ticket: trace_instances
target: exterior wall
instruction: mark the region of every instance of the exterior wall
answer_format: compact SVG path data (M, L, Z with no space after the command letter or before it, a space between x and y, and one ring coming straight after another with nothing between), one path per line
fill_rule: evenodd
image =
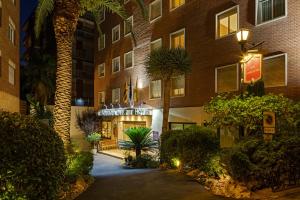
M184 5L172 11L169 11L169 1L163 1L162 17L152 23L142 17L141 13L137 7L130 2L125 5L129 13L133 13L133 31L135 34L136 46L130 36L124 37L124 29L123 22L119 17L114 14L107 14L106 19L101 25L103 33L106 34L105 49L101 51L96 51L95 66L105 62L105 77L99 78L98 76L97 67L95 67L95 80L94 99L97 103L97 95L99 91L106 91L106 105L111 104L111 88L121 88L121 100L123 95L125 81L131 77L134 84L137 77L139 80L140 103L144 102L149 105L159 109L161 106L161 100L149 100L149 81L145 73L144 66L145 61L150 50L150 42L160 38L162 38L163 47L169 47L170 43L169 34L181 29L185 28L185 46L192 59L192 72L186 77L185 90L185 96L181 97L171 98L171 108L182 108L191 107L191 110L195 113L194 106L199 109L215 95L215 68L239 62L241 53L239 45L234 34L221 39L215 39L216 14L237 5L239 6L239 28L246 28L250 29L251 33L249 40L252 43L266 42L258 49L265 55L270 55L279 52L287 53L288 57L287 78L287 86L282 87L266 88L267 92L278 93L283 93L287 96L296 100L300 100L300 59L299 48L300 37L299 33L300 29L300 0L288 0L288 13L286 17L263 24L259 25L255 25L255 0L212 0L208 1L204 0L187 0ZM134 67L130 69L124 69L123 65L124 53L134 49ZM111 34L112 28L120 23L121 31L121 36L120 40L112 45ZM112 75L111 62L112 58L121 56L121 71ZM194 114L190 117L186 109L182 109L179 113L185 113L183 118L188 118L196 122L203 120L205 115L199 116ZM99 110L99 106L95 102L95 108ZM172 120L172 114L170 114L170 120ZM147 6L150 1L146 1Z
M2 11L0 31L0 58L1 56L0 63L1 61L0 68L0 109L12 112L19 112L20 103L19 99L20 83L19 44L19 33L20 15L19 17L20 9L20 1L16 0L16 6L9 0L1 0L2 4ZM9 40L8 36L8 32L9 16L13 20L16 29L15 32L15 41L13 45ZM13 85L8 82L9 78L8 65L10 59L15 65L15 84Z

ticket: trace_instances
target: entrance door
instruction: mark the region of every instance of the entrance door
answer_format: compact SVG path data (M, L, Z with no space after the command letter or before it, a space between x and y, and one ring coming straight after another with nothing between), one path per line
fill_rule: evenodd
M133 121L133 122L131 121L127 121L129 122L123 122L123 138L125 140L129 140L128 136L125 134L124 133L128 128L135 128L142 127L146 127L146 122L136 121L138 122Z

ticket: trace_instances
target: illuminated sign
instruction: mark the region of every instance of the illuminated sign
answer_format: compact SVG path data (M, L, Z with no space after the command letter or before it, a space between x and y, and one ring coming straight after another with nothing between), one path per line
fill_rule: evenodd
M262 56L261 54L257 54L249 53L248 55L243 58L242 62L244 75L244 83L253 83L261 79L262 73Z
M275 113L273 112L263 112L263 121L264 133L269 134L275 134L275 121L276 123L275 118Z
M152 109L142 108L116 108L114 109L103 109L98 112L98 115L101 116L147 116L152 115Z

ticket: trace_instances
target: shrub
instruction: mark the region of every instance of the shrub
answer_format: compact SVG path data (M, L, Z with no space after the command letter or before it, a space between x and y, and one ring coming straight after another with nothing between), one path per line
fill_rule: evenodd
M266 187L270 187L274 188L281 181L286 177L290 177L293 173L295 180L299 181L300 175L300 169L296 166L300 166L300 137L296 134L291 136L277 136L270 142L264 142L262 138L248 138L247 140L239 142L229 153L227 166L231 175L236 179L247 183L255 180L256 183L249 188L253 190Z
M198 168L204 171L210 172L208 171L212 169L210 165L212 159L216 156L219 151L219 141L215 134L211 129L203 127L193 127L193 128L182 130L169 131L162 134L161 152L161 156L162 162L168 163L172 167L172 159L177 158L181 161L182 165L191 167L192 168Z
M159 165L159 161L157 160L152 156L148 154L142 154L134 159L129 157L127 158L128 162L127 165L128 165L135 168L157 168Z
M89 152L74 152L76 153L69 154L67 160L66 180L67 182L72 183L73 183L80 177L89 175L90 172L93 166L93 154Z
M0 199L55 199L62 183L64 179L64 175L66 167L66 161L63 143L58 135L51 129L46 126L41 124L37 120L27 116L21 116L18 114L12 114L5 112L0 112L0 185Z

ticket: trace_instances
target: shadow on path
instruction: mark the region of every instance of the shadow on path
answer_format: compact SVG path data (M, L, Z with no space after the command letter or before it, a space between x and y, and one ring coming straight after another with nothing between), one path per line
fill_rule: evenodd
M174 171L152 170L134 170L122 169L120 166L121 160L102 155L95 155L95 166L92 172L93 175L96 176L95 181L84 193L77 198L77 200L221 200L225 198L215 196L206 191L203 187L191 179Z

